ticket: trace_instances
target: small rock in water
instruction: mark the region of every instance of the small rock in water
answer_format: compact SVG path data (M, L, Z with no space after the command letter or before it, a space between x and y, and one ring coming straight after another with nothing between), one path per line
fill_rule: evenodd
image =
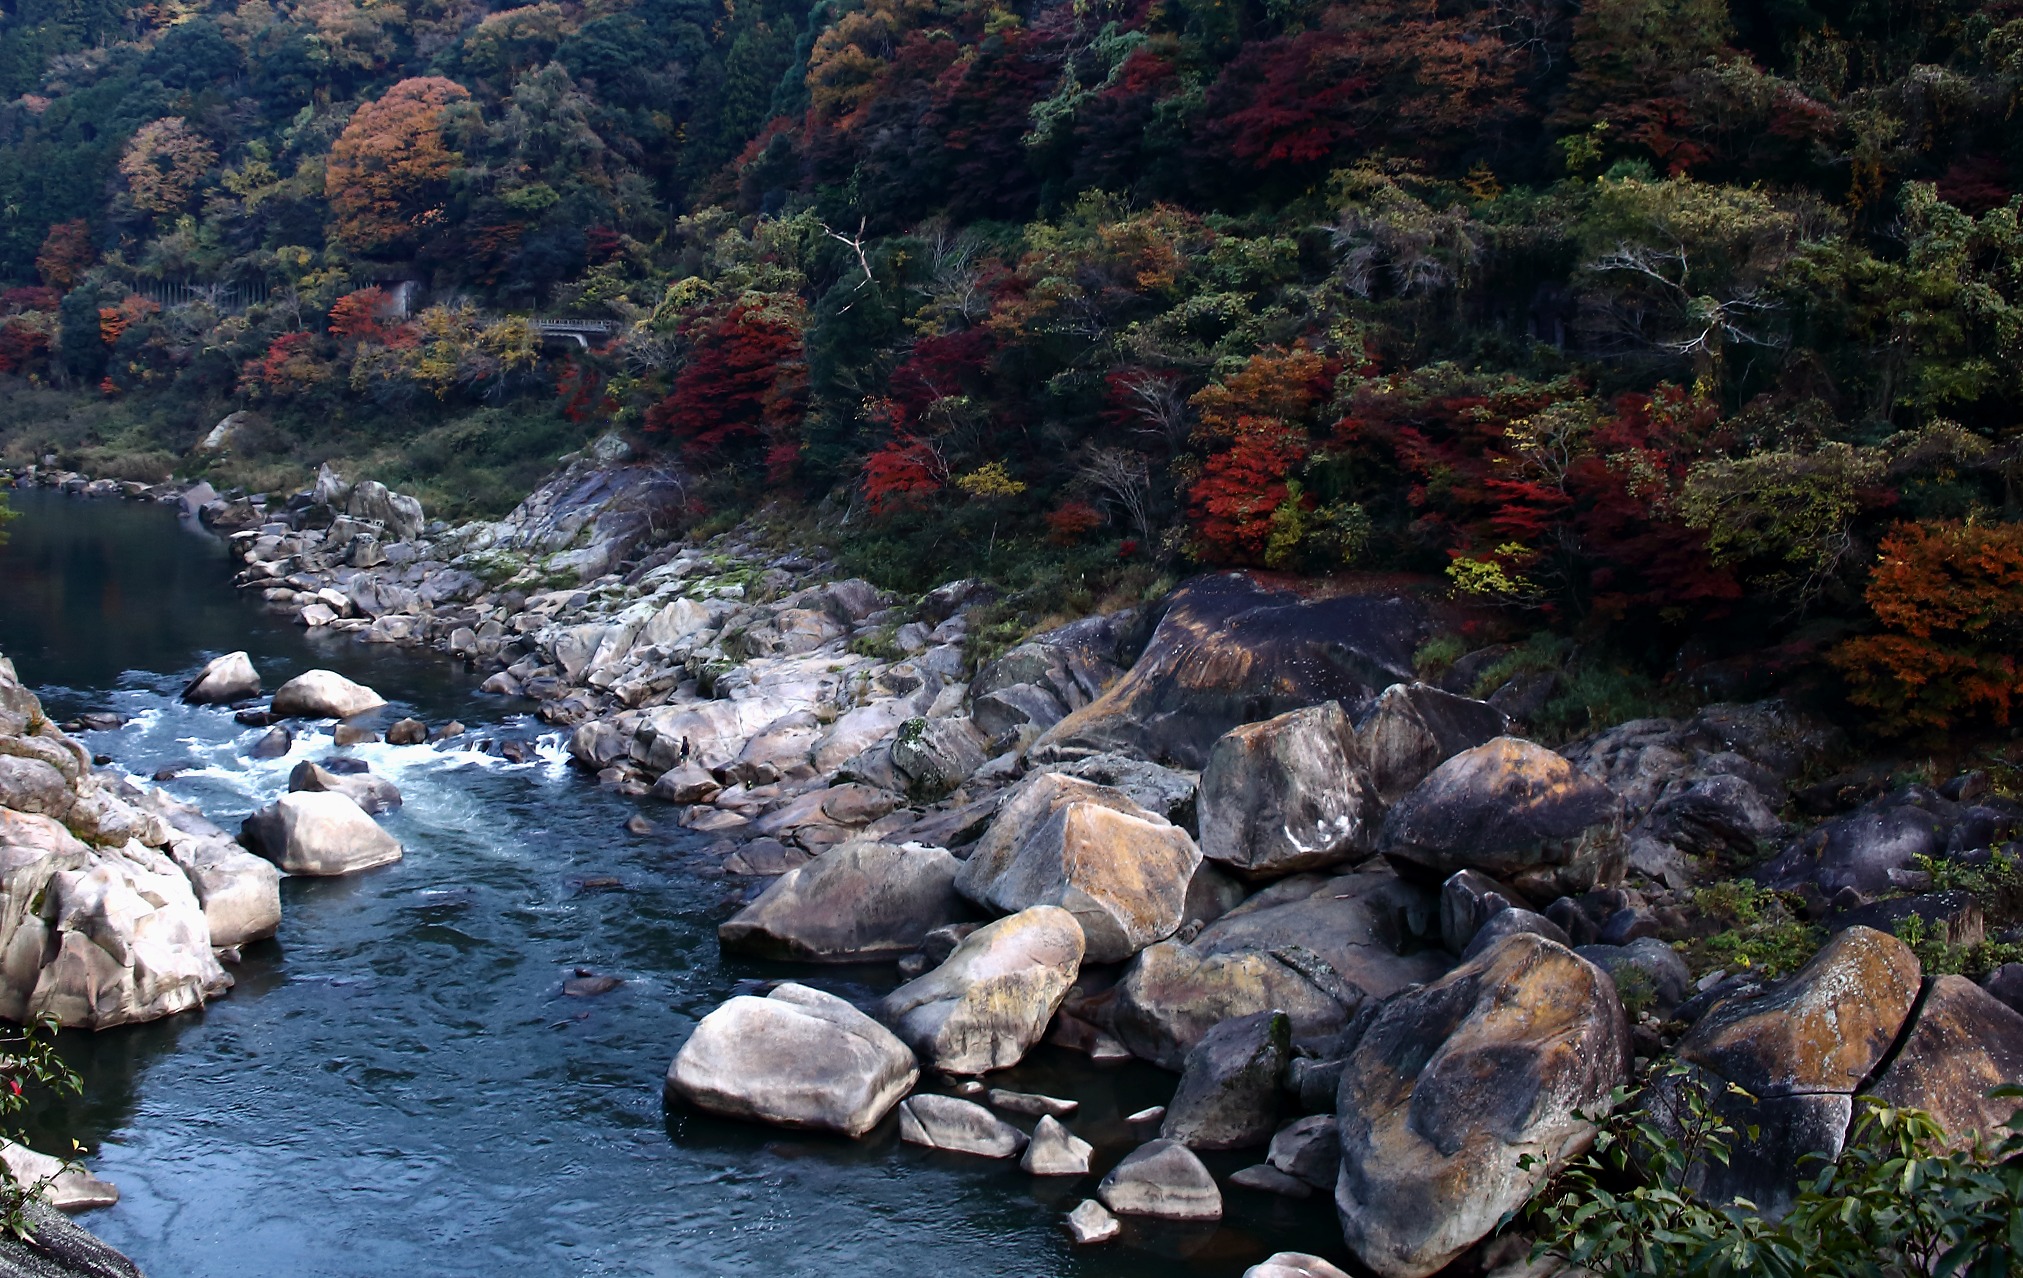
M601 876L583 879L578 884L579 891L585 892L602 891L623 888L622 880L613 876Z
M901 957L897 963L897 971L902 980L909 981L916 979L928 970L929 960L926 954L919 952Z
M606 993L618 988L624 983L622 979L607 975L597 974L588 969L577 968L573 977L565 980L562 991L565 996L576 997L592 997Z
M1161 1139L1146 1143L1125 1157L1100 1183L1097 1195L1112 1212L1180 1220L1218 1220L1223 1214L1222 1198L1212 1176L1191 1149L1176 1141Z
M235 711L234 718L240 724L252 727L266 727L273 723L273 717L270 711L264 708L248 708Z
M528 742L517 740L510 740L499 743L499 754L511 763L520 764L527 762L532 752Z
M950 1090L963 1097L971 1097L983 1094L985 1088L981 1082L973 1078L962 1078L949 1081Z
M988 1097L990 1104L1001 1110L1032 1116L1069 1117L1076 1113L1080 1102L1038 1094L992 1088Z
M922 1092L900 1103L900 1139L907 1143L990 1158L1008 1158L1017 1155L1026 1142L1024 1134L972 1101Z
M249 756L256 759L270 759L284 757L292 747L292 735L283 727L275 726L259 739L249 751Z
M113 761L113 755L100 753L93 755L93 762L95 766L105 766L110 765Z
M360 775L369 773L370 767L366 761L352 756L332 755L321 761L320 765L325 771L338 775Z
M1090 1245L1105 1242L1116 1237L1121 1232L1121 1226L1114 1216L1095 1200L1085 1200L1066 1215L1065 1224L1076 1245Z
M1134 1124L1148 1124L1162 1122L1167 1109L1163 1106L1153 1106L1138 1111L1128 1116L1125 1121Z
M1243 1278L1349 1278L1345 1271L1324 1259L1307 1253L1279 1252L1245 1271Z
M424 743L429 735L426 726L419 720L410 717L399 720L387 730L386 739L389 744L400 745L415 745Z
M1079 1176L1088 1174L1093 1148L1090 1143L1075 1136L1055 1118L1049 1115L1042 1117L1033 1132L1030 1143L1021 1161L1021 1167L1030 1174L1041 1176Z
M152 779L157 782L166 782L174 779L183 773L186 769L186 765L174 764L157 769L152 775Z
M438 742L462 735L466 730L465 726L460 721L452 720L430 734L430 740Z
M1304 1181L1287 1174L1268 1164L1259 1164L1239 1170L1228 1178L1230 1184L1296 1199L1303 1199L1311 1196L1313 1188Z
M94 731L113 731L123 726L125 719L116 712L103 711L83 713L78 719L83 729Z
M654 824L642 815L635 814L625 822L625 830L634 835L643 836L653 834L656 828Z
M378 733L370 729L340 722L333 730L333 742L340 747L378 742L381 738Z

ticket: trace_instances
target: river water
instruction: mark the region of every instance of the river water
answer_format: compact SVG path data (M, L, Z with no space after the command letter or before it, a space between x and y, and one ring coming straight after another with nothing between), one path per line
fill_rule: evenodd
M431 725L459 719L470 733L443 746L352 748L404 790L406 805L385 822L408 849L403 862L347 879L285 879L280 936L247 949L233 991L201 1012L92 1035L65 1034L62 1050L86 1081L85 1096L42 1111L31 1134L52 1150L82 1139L123 1200L85 1221L157 1278L433 1275L1233 1275L1274 1249L1341 1251L1327 1208L1231 1189L1220 1228L1133 1227L1119 1244L1079 1252L1059 1229L1058 1216L1094 1186L1030 1179L1010 1164L932 1153L898 1143L892 1120L860 1143L720 1121L662 1104L661 1076L693 1022L730 995L788 975L865 1003L895 982L890 968L807 969L723 960L714 930L752 887L722 876L665 807L618 797L566 766L558 737L444 658L307 635L234 592L223 544L156 507L18 491L9 544L0 548L0 647L56 718L111 708L130 718L122 729L79 735L142 780L169 764L189 769L165 787L228 827L281 792L296 761L334 753L327 732L301 736L286 759L247 761L257 736L219 708L182 707L175 693L209 655L246 648L269 686L323 665L365 682ZM1172 1078L1143 1065L1101 1070L1054 1048L990 1081L1079 1098L1075 1131L1098 1144L1098 1171L1128 1152L1134 1136L1120 1116L1170 1095ZM616 991L588 999L564 996L562 982L579 967L624 980ZM513 737L540 743L529 762L514 765L475 747ZM658 824L648 836L623 829L636 812Z

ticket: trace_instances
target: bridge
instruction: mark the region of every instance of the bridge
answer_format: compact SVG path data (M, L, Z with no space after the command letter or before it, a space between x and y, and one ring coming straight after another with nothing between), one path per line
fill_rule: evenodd
M603 345L617 331L617 325L611 321L542 319L537 317L532 321L534 327L544 340L572 341L586 351L594 345Z

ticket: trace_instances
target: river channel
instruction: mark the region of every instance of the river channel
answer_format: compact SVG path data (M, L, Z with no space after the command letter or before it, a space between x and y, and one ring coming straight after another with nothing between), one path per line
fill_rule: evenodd
M1118 1245L1076 1251L1057 1221L1094 1183L1051 1184L1006 1165L901 1146L892 1120L859 1143L718 1121L664 1105L659 1080L690 1025L730 995L788 975L865 1003L894 984L891 968L791 969L722 959L714 929L756 885L729 877L663 806L613 795L567 765L557 734L444 658L310 636L233 591L224 545L157 507L22 491L0 557L0 647L56 718L115 709L126 726L79 736L142 781L166 766L188 769L165 786L228 828L282 791L295 763L336 752L326 730L300 735L287 758L252 762L246 752L258 735L220 708L183 707L175 693L208 656L245 648L270 687L319 665L367 683L431 726L458 719L470 731L438 746L353 746L407 801L385 824L408 848L403 862L347 879L286 879L279 938L247 948L232 992L199 1013L62 1040L86 1094L38 1113L31 1135L48 1148L83 1140L95 1171L121 1186L122 1202L83 1220L157 1278L436 1275L1079 1275L1232 1277L1270 1251L1296 1247L1341 1259L1328 1209L1232 1189L1221 1227L1133 1229ZM1143 1065L1103 1070L1046 1047L992 1082L1080 1099L1074 1130L1099 1146L1098 1171L1127 1152L1135 1136L1121 1116L1170 1094L1172 1078ZM569 998L562 983L579 968L623 979L614 992ZM479 747L506 738L538 743L519 765ZM625 831L635 813L656 823L651 835Z

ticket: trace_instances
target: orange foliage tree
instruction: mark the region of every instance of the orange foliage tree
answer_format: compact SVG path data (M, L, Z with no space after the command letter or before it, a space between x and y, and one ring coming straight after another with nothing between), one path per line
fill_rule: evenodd
M117 165L137 206L154 214L174 214L184 211L218 156L211 144L182 117L168 117L143 125L133 136Z
M1879 730L1892 734L1920 727L1943 729L1982 714L2005 726L2013 704L2023 693L2023 524L1934 521L1902 524L1885 537L1865 597L1885 633L1854 638L1838 646L1829 657L1851 684L1850 700L1880 713Z
M54 224L49 229L36 259L37 272L48 287L67 292L91 265L96 256L88 223L83 218Z
M452 80L435 76L404 79L358 110L332 147L326 174L326 192L336 219L333 230L336 237L355 250L367 252L402 248L421 230L444 218L443 200L448 179L463 159L443 138L442 125L445 108L470 96L467 90Z
M1260 562L1272 535L1274 511L1294 497L1286 479L1310 455L1309 415L1329 397L1338 363L1304 346L1289 350L1268 349L1252 357L1241 370L1197 393L1190 402L1200 416L1196 434L1214 449L1203 465L1201 476L1189 489L1190 511L1201 557L1217 561Z

